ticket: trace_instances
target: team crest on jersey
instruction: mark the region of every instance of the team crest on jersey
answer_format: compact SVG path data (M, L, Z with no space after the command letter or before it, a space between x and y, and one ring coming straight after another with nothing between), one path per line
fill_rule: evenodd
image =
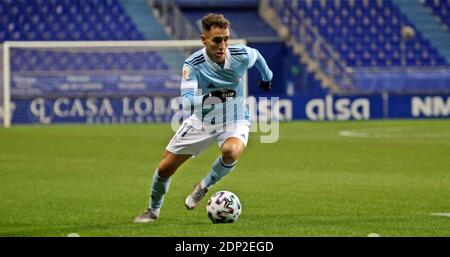
M189 80L190 74L190 69L186 66L182 68L184 69L182 71L183 79L185 80Z

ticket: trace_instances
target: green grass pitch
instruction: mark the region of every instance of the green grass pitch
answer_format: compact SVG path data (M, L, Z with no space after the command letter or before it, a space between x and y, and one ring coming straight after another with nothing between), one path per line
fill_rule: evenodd
M450 120L443 120L344 122L296 122L280 124L280 140L273 144L261 144L259 133L251 133L249 144L236 169L213 188L206 197L219 190L230 190L240 197L243 207L241 218L234 224L212 224L207 217L204 200L199 208L189 212L184 206L184 199L195 183L205 176L219 153L216 144L199 157L189 160L174 176L158 221L150 224L133 224L132 219L147 207L152 175L162 156L163 150L173 134L168 124L15 126L9 129L0 128L0 236L52 236L63 237L75 232L83 236L277 236L352 236L363 237L375 232L383 236L450 236L450 217L429 215L433 213L450 213Z

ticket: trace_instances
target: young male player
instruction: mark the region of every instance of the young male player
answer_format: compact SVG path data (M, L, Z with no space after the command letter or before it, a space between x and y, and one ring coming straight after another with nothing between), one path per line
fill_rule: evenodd
M191 194L186 197L185 204L186 208L190 210L198 206L199 202L213 185L234 169L247 143L250 126L248 111L245 104L242 76L247 69L255 65L261 74L260 88L268 92L271 88L271 81L273 76L264 59L256 49L244 46L228 46L230 35L230 23L222 14L209 14L202 18L202 31L201 38L204 48L191 55L183 64L181 90L181 94L194 108L193 114L184 121L166 148L163 158L154 174L153 178L149 208L133 220L137 223L143 223L157 220L165 195L169 189L170 179L180 165L193 156L197 156L217 140L221 154L212 165L210 172L200 182L195 185ZM212 127L217 128L219 124L223 129L210 130L205 128ZM204 126L209 122L211 126Z

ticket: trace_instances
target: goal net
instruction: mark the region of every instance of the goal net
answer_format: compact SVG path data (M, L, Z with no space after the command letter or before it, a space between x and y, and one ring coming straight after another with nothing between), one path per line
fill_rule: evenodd
M6 128L13 124L91 123L170 122L174 111L171 107L172 100L180 95L181 68L184 61L190 54L202 48L200 40L171 40L169 41L119 41L27 42L4 42L0 54L1 82L0 119ZM245 40L232 40L231 44L246 44ZM247 93L247 76L244 76L244 86Z

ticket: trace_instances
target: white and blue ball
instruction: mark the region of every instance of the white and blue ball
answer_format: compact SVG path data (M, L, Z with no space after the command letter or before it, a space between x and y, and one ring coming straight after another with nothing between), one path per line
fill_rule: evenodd
M234 193L227 191L219 191L214 194L208 201L206 208L209 219L214 223L230 223L234 222L238 220L241 214L242 210L242 206L238 197Z

